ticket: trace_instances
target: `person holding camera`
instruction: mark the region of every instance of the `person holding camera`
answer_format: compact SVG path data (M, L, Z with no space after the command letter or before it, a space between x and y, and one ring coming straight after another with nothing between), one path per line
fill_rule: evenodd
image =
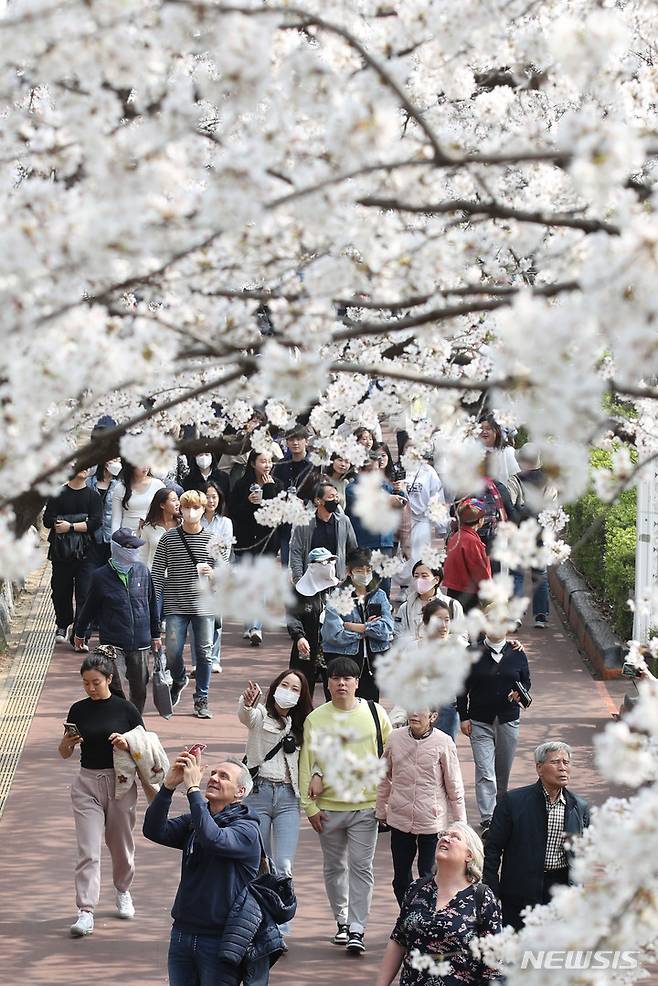
M340 615L328 599L325 611L325 617L321 633L325 660L327 664L336 657L351 657L359 668L358 698L379 701L379 691L375 678L376 656L388 650L393 636L393 619L389 600L372 571L370 549L356 548L347 555L348 578L342 587L352 589L354 605L350 613Z
M87 655L82 663L80 673L87 698L72 704L67 716L64 735L57 750L63 759L69 759L79 744L81 753L80 772L70 787L77 842L77 861L75 871L75 888L78 917L70 929L71 937L85 937L94 931L94 910L100 897L101 847L103 839L110 851L118 917L131 920L135 913L130 891L134 875L134 832L137 792L136 784L118 800L115 795L114 749L128 750L128 744L122 734L144 724L141 715L131 703L111 691L114 667L110 658L101 653Z
M462 693L457 699L457 710L459 715L461 732L470 739L475 767L475 791L483 836L488 831L496 804L507 791L514 756L518 741L521 707L527 708L532 700L529 694L531 682L527 657L520 645L507 641L505 633L495 633L491 628L479 643L480 658L471 668Z
M244 802L258 818L266 853L272 860L278 875L292 877L292 866L298 844L300 821L300 796L298 775L299 753L303 740L304 723L313 708L309 689L304 675L299 672L283 671L270 684L264 704L260 687L250 680L238 703L238 719L248 730L245 761L254 781L253 791ZM288 929L284 926L281 930L284 934Z

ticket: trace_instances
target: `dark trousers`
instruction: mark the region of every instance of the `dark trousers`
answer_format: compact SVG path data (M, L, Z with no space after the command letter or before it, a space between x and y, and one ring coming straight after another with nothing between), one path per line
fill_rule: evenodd
M569 881L569 868L562 868L544 873L542 889L542 899L538 901L531 901L518 897L507 895L501 895L503 925L510 925L519 931L525 924L520 913L525 907L549 903L551 898L551 889L557 885L566 885Z
M417 835L403 832L391 827L390 835L391 843L391 850L394 874L392 884L395 895L400 907L406 891L413 881L412 867L417 854L419 878L432 877L438 834L425 834Z
M327 675L326 666L320 665L317 655L314 657L312 652L308 659L304 659L299 655L296 645L294 645L291 654L289 664L290 669L301 673L305 676L312 699L313 698L315 686L318 681L322 683L324 694L327 701L330 700L327 683Z
M478 606L478 602L479 602L477 593L472 593L462 592L449 588L444 591L448 596L459 601L462 605L465 614L467 613L472 609Z
M74 622L73 600L75 596L75 611L79 612L84 604L89 588L94 567L87 557L80 561L71 561L65 562L52 558L51 595L56 617L56 624L58 628L65 629Z
M115 664L120 673L120 681L125 675L128 685L130 702L142 713L145 705L147 694L147 686L149 679L149 672L148 661L150 648L145 648L129 651L116 647L117 656Z

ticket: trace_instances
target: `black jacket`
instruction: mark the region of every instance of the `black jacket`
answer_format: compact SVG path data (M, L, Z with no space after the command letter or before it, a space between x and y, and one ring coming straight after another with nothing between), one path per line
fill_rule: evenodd
M298 641L304 637L309 643L311 652L309 660L314 664L317 660L320 649L320 618L325 604L326 592L322 591L312 596L304 596L293 589L294 605L287 610L286 624L288 633L293 642L291 660L295 660L298 655Z
M516 649L508 642L504 645L502 660L497 664L491 655L491 649L482 641L479 646L482 651L481 657L472 667L465 684L464 691L457 699L457 707L461 721L472 720L491 724L497 716L500 722L510 722L519 719L520 704L507 699L509 692L514 689L514 682L518 681L529 691L531 684L527 658L523 649Z
M543 895L544 864L547 838L547 816L542 782L538 780L534 784L511 791L501 798L494 811L485 846L483 881L501 898L514 898L530 905L540 903ZM571 835L581 835L589 823L589 809L587 803L565 788L565 832ZM502 855L502 869L498 875Z
M144 564L138 562L134 564L130 574L127 589L112 565L108 562L93 572L87 597L83 607L77 616L75 626L75 636L83 637L88 627L95 623L99 625L99 640L101 644L110 644L128 651L150 647L152 639L160 638L160 625L157 599L150 571Z
M208 482L213 482L219 487L223 494L226 502L229 494L229 478L226 472L222 471L217 468L217 464L213 461L210 474L207 479L203 477L194 457L191 457L191 462L188 458L189 465L189 469L184 478L182 484L185 491L193 490L204 491Z
M239 558L242 553L257 554L276 554L280 546L280 532L278 528L267 527L258 523L254 516L261 504L254 504L249 501L249 488L255 481L253 470L248 469L243 478L236 483L230 495L228 513L233 522L236 541L235 551ZM274 499L282 490L281 485L275 478L271 483L262 486L263 500Z
M291 459L284 459L276 463L273 468L273 477L280 482L284 490L288 490L291 486L295 487L298 496L306 502L310 501L315 487L320 477L319 469L315 467L309 457L299 462L295 462Z

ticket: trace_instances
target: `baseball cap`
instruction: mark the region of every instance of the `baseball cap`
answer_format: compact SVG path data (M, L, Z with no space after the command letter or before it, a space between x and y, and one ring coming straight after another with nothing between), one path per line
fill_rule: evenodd
M112 536L112 541L124 548L138 548L144 545L145 541L139 537L131 530L127 528L119 528Z
M475 523L485 515L485 511L480 501L473 499L469 499L461 503L457 511L460 521L467 524Z

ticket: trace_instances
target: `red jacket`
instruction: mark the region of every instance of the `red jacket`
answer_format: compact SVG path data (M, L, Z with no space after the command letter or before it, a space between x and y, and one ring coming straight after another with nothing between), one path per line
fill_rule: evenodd
M461 592L472 593L477 593L479 582L483 580L488 580L492 577L490 561L487 556L485 546L474 528L469 526L462 526L457 532L450 536L447 543L447 553L444 565L444 575L442 586Z

